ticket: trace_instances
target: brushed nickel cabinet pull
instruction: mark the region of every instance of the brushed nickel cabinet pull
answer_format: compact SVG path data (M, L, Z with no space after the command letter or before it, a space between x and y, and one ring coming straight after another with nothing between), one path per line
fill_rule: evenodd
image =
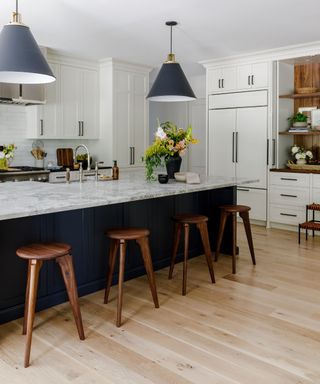
M40 136L43 136L44 132L44 123L43 119L40 119Z
M298 196L297 195L285 194L280 194L280 196L286 197L290 197L297 198Z
M251 85L250 82L250 75L248 75L248 85L250 86Z
M254 75L251 75L251 85L254 85Z
M294 214L280 213L280 215L285 216L293 217L297 217L298 216Z

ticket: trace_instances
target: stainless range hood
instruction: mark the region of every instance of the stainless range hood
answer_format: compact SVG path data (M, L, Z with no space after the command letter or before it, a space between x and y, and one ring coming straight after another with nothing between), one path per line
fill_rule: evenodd
M18 93L17 90L17 85L11 84L0 84L0 104L21 105L25 106L34 105L42 105L46 103L46 101L42 99L41 95L43 95L43 86L39 85L35 86L26 85L22 87L21 83L18 87ZM39 95L39 99L34 99L28 96L30 95L38 97ZM25 93L27 97L24 96Z

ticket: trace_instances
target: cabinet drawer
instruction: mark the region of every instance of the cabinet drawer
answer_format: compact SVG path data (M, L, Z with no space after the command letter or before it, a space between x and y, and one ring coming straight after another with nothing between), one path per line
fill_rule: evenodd
M281 206L286 205L292 205L304 207L305 205L309 203L309 188L287 188L271 186L270 191L270 204L281 204Z
M297 225L305 221L305 208L299 208L292 206L283 206L271 205L270 208L270 221L273 222L292 225Z
M258 220L266 221L266 190L252 189L244 187L237 187L237 203L241 205L246 205L251 207L250 216L251 219Z
M273 172L270 172L270 185L282 186L287 187L304 187L309 188L310 180L310 174L298 173Z

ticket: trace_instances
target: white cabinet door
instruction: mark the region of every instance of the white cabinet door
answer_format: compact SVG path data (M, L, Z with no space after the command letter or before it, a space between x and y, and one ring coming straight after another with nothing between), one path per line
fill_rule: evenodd
M142 160L143 155L146 148L148 144L147 142L148 138L146 129L148 116L147 110L146 91L146 79L145 75L133 74L131 78L132 91L131 120L131 142L133 149L132 157L131 162L136 166L143 165Z
M237 85L238 89L248 89L263 88L268 86L268 63L258 63L254 64L239 65L237 71L237 80L238 84Z
M132 161L132 153L131 146L132 139L130 135L130 95L130 75L127 71L116 70L115 74L114 111L114 149L115 160L117 160L120 167L127 167Z
M244 186L239 186L237 189L237 204L249 206L251 208L250 213L250 219L266 221L267 201L267 190L248 188Z
M221 83L222 73L220 68L218 69L212 69L208 70L208 93L214 93L218 91L221 91Z
M238 89L249 89L251 88L251 84L252 68L251 64L247 65L239 65L237 69L237 73Z
M236 171L237 177L251 177L260 181L250 184L251 187L262 188L266 188L267 166L267 107L253 107L251 108L241 108L237 109L237 126L235 150L236 164Z
M221 110L209 110L209 144L208 148L209 154L209 175L235 177L235 163L234 142L236 126L236 109L225 109Z
M56 81L45 85L44 88L44 97L46 101L46 104L27 107L27 138L59 138L61 134L60 113L60 75L59 66L56 64L49 64L56 77Z
M222 69L222 76L220 84L223 91L229 91L237 89L237 72L236 67L226 67Z
M63 129L63 138L70 138L81 137L81 124L80 120L81 98L81 70L74 67L61 65L60 69L61 71L61 121Z
M82 96L81 103L81 113L80 120L82 123L82 128L81 133L84 138L89 139L93 139L97 138L99 133L98 126L98 72L91 70L81 70L81 81L82 85L81 96Z
M267 87L268 85L268 63L258 63L256 64L252 64L252 88L260 88Z

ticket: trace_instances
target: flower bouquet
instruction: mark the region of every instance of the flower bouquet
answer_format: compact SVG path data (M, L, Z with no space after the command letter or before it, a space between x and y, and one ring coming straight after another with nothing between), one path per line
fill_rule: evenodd
M304 147L300 147L295 144L291 148L291 154L294 158L296 160L296 164L298 164L302 165L307 163L307 161L311 160L313 157L313 155L311 151L309 150L305 150Z
M4 145L0 146L0 169L5 170L7 170L10 163L14 156L14 152L16 148L14 144L10 144L8 145Z
M162 165L167 165L170 159L179 158L181 163L180 155L183 155L190 144L194 144L198 142L192 135L192 127L190 126L185 130L182 128L178 128L173 122L167 122L159 124L156 134L154 142L149 146L145 152L144 160L146 165L146 176L147 180L155 180L154 171L155 168Z

